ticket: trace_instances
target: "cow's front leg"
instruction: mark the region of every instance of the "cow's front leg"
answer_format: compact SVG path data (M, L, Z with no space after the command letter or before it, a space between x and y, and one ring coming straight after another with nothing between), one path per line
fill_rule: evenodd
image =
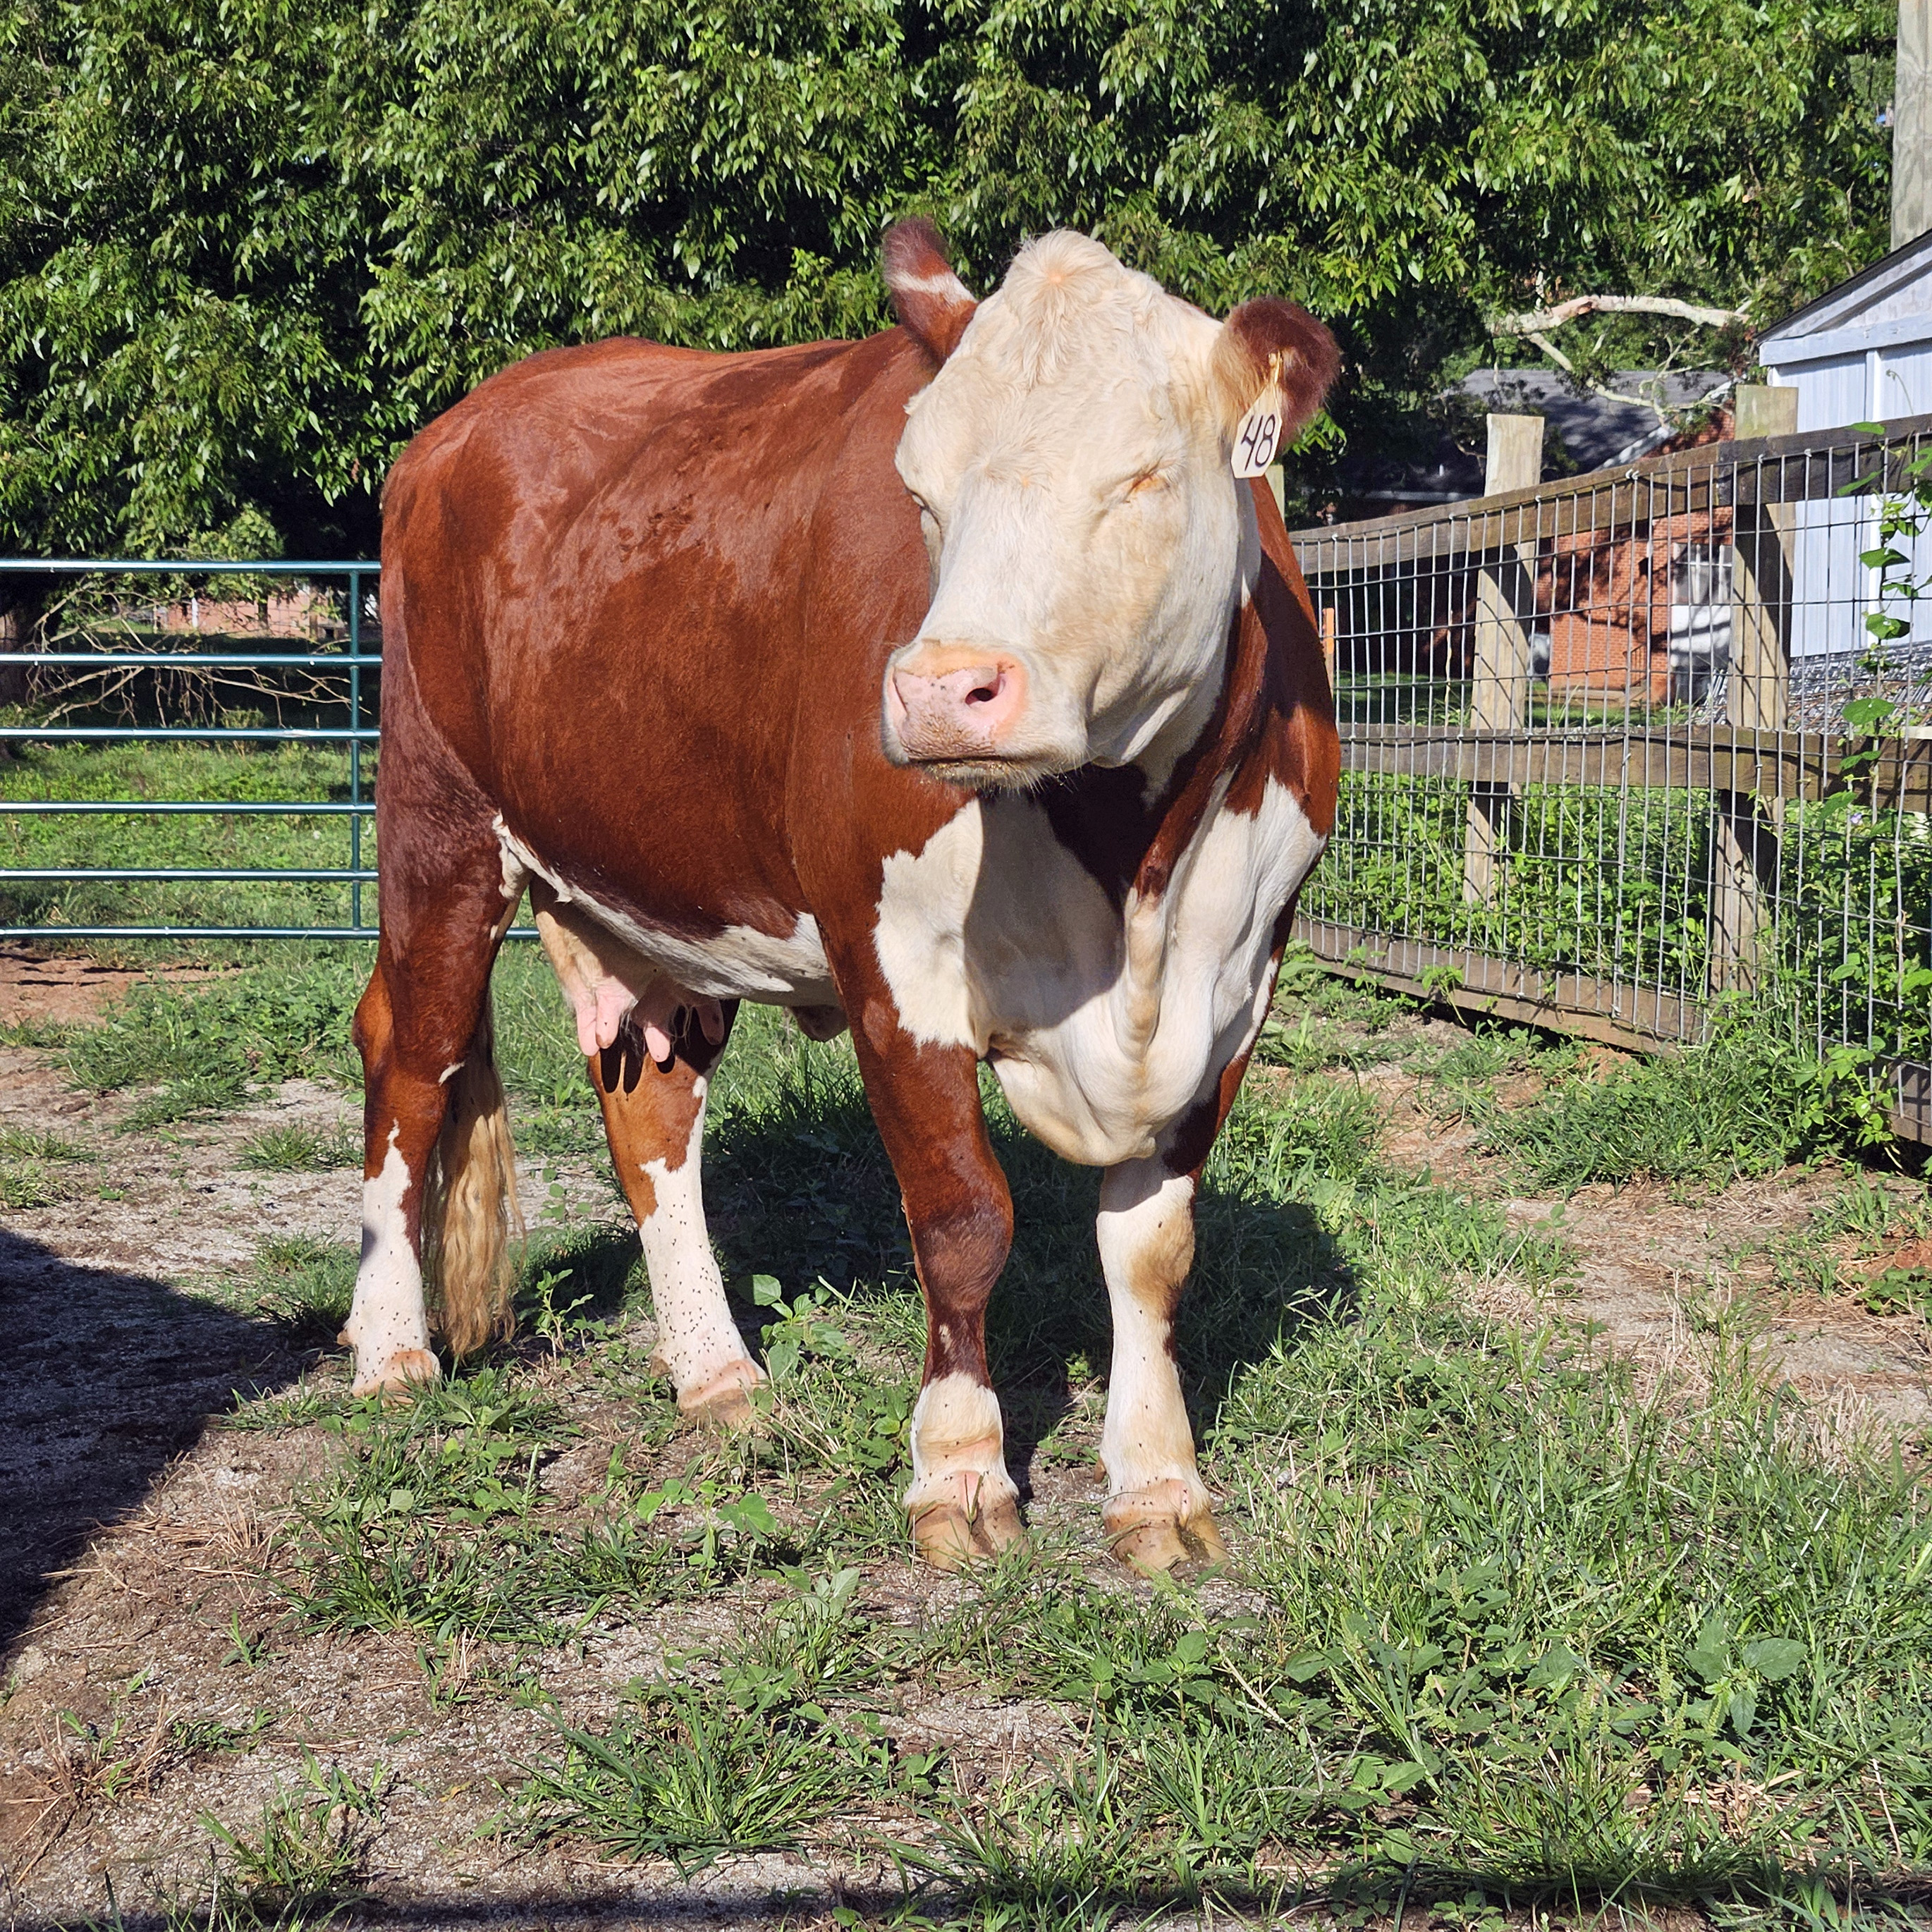
M910 1429L913 1478L904 1498L919 1555L947 1570L996 1552L1023 1536L1016 1488L1005 1463L1001 1414L988 1370L984 1319L987 1303L1010 1247L1012 1225L1011 1196L986 1136L973 1054L964 1048L915 1044L902 1034L880 1046L866 1030L854 1033L872 1107L898 1182L927 1312L928 1334L922 1382Z
M1172 1345L1172 1320L1194 1251L1194 1176L1170 1174L1158 1155L1110 1168L1104 1178L1096 1233L1114 1324L1112 1372L1100 1451L1108 1490L1102 1520L1114 1550L1124 1562L1143 1571L1166 1570L1192 1555L1218 1562L1226 1553L1199 1473Z

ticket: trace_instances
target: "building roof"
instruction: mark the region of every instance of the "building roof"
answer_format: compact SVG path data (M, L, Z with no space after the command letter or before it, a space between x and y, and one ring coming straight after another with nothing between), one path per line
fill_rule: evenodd
M1478 370L1452 387L1447 398L1464 400L1471 418L1474 447L1463 447L1447 426L1404 458L1382 454L1344 458L1341 477L1348 496L1372 502L1449 501L1480 496L1485 480L1480 411L1538 414L1545 417L1545 478L1612 466L1648 453L1676 434L1676 426L1654 409L1616 400L1582 387L1555 369L1522 368ZM1669 407L1682 408L1727 390L1721 371L1618 371L1608 385L1627 395L1654 394Z
M1766 365L1783 370L1796 364L1932 340L1932 231L1928 231L1796 311L1762 335L1759 356Z

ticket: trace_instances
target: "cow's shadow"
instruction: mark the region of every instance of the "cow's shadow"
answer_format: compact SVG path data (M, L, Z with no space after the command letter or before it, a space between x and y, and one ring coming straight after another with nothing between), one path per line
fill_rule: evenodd
M141 1503L171 1459L197 1442L208 1419L231 1407L237 1387L264 1390L286 1385L300 1372L304 1358L286 1325L272 1320L244 1318L140 1274L70 1262L31 1237L0 1228L0 1335L4 1335L4 1371L0 1373L0 1654L5 1654L31 1626L52 1580L76 1559L92 1534Z
M706 1147L706 1193L713 1232L734 1272L776 1274L788 1293L820 1280L904 1315L908 1374L916 1375L917 1291L897 1186L856 1080L822 1066L819 1084L808 1082L794 1102L724 1120ZM1014 1196L1015 1244L988 1311L988 1355L1005 1418L1008 1462L1024 1491L1040 1449L1082 1400L1088 1402L1108 1372L1113 1330L1094 1238L1100 1174L1063 1161L1017 1125L997 1101L988 1109L988 1132ZM1346 1312L1356 1300L1355 1283L1339 1247L1307 1208L1251 1192L1232 1192L1209 1184L1197 1205L1197 1257L1177 1319L1176 1349L1197 1440L1204 1438L1230 1387L1310 1319ZM758 1316L740 1310L754 1338Z

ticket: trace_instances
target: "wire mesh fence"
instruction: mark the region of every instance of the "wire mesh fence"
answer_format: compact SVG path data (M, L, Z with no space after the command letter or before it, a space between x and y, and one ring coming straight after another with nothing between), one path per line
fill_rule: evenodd
M0 558L0 938L216 940L242 937L374 937L373 792L380 644L374 562L72 560Z
M1345 768L1336 836L1301 899L1299 934L1331 963L1487 1010L1636 1046L1698 1037L1725 999L1775 1012L1816 1052L1848 1045L1892 1069L1900 1130L1932 1138L1932 640L1912 623L1912 595L1932 573L1921 461L1932 464L1932 417L1885 426L1714 446L1474 502L1294 534L1333 666Z

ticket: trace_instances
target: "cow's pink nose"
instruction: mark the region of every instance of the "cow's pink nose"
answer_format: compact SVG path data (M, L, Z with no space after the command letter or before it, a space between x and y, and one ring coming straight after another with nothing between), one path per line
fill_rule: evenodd
M1018 661L1003 653L988 653L960 647L943 647L922 652L893 671L890 686L898 736L908 758L916 760L937 760L985 756L994 752L1024 706L1025 675Z

